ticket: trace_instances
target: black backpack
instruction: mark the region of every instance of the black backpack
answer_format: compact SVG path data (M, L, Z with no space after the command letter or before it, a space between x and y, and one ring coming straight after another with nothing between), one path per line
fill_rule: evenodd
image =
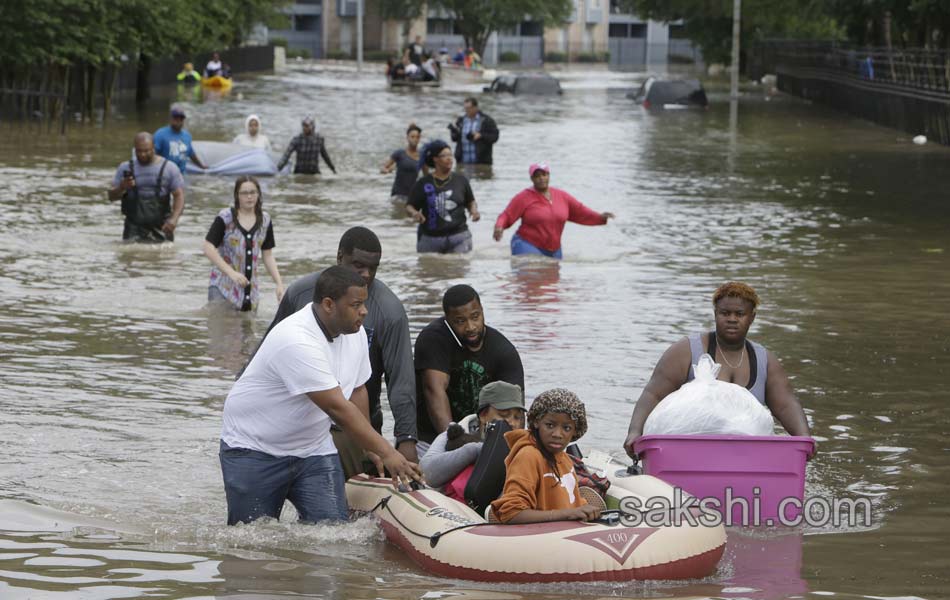
M506 476L505 460L509 452L508 444L504 437L505 433L512 430L511 426L504 420L496 420L488 425L482 449L475 463L473 470L464 490L464 495L467 503L481 515L492 501L498 498L503 490Z
M170 193L163 196L160 195L163 174L168 161L163 159L154 187L154 195L143 197L139 192L138 182L135 187L126 191L121 200L121 211L131 223L139 227L152 228L160 228L170 213ZM134 160L129 160L129 171L132 177L135 178L134 167Z

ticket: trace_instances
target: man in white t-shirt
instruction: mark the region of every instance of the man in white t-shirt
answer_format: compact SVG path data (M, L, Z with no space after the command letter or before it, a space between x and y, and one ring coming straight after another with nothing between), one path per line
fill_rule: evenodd
M220 458L228 506L228 524L245 523L264 516L279 518L284 501L289 500L297 510L301 521L344 520L348 515L343 470L330 434L331 420L345 430L362 448L377 455L397 483L421 479L421 472L372 428L369 419L369 403L365 383L371 376L367 337L361 325L366 315L367 282L353 270L338 265L326 269L315 283L314 302L280 322L270 331L249 365L230 391L224 406Z

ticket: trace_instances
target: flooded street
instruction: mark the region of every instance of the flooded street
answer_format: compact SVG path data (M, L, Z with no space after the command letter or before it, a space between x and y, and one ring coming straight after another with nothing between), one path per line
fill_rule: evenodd
M521 351L529 399L551 386L569 387L586 402L591 427L580 447L604 449L619 457L633 405L662 351L683 335L712 327L711 292L726 280L748 281L764 300L750 336L779 356L807 413L820 450L808 467L807 496L870 498L872 526L811 527L803 531L733 533L717 573L704 581L554 586L493 585L432 578L386 542L369 518L342 526L297 526L288 510L283 521L228 528L217 450L224 397L276 310L273 282L262 272L261 306L256 314L216 313L205 307L210 266L200 247L216 212L232 203L233 179L189 175L185 210L173 246L123 246L120 206L105 199L117 163L129 159L134 133L163 126L174 90L158 90L145 110L124 107L103 127L72 125L64 138L1 124L0 242L0 598L254 597L374 598L799 597L941 598L950 586L950 445L947 441L950 376L950 148L912 145L907 135L788 97L747 94L740 105L738 129L730 134L728 102L714 93L709 111L648 113L623 96L637 76L609 73L564 76L564 96L549 98L480 95L480 85L457 82L418 93L391 93L373 70L299 65L284 74L237 81L230 96L198 102L189 95L187 127L196 140L231 141L250 112L261 115L264 132L281 152L306 113L313 113L339 175L281 177L264 181L264 207L274 219L277 261L285 282L334 263L339 236L351 225L367 225L379 235L384 251L378 276L404 301L414 335L441 311L441 295L451 284L467 282L480 291L488 324L502 331ZM377 172L413 120L426 138L443 137L471 93L501 129L493 168L469 171L483 220L471 225L475 250L466 256L417 256L414 227L388 199L392 178ZM491 240L493 221L514 194L529 185L528 163L549 160L552 184L618 219L598 228L567 225L563 261L512 262L508 243Z

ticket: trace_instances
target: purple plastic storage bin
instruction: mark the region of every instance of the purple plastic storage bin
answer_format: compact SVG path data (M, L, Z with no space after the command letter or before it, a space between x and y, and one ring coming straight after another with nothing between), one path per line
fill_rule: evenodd
M804 492L806 459L815 450L815 440L805 436L664 435L646 435L635 442L635 450L640 457L644 473L657 477L690 493L700 499L712 497L719 500L719 512L726 518L727 488L731 488L730 499L744 498L748 503L748 518L743 518L743 506L732 503L732 525L781 525L777 519L780 505L785 498L798 498L799 504L786 504L784 514L787 523L800 515ZM758 497L759 519L754 523L754 499ZM759 494L754 494L754 488L759 488Z

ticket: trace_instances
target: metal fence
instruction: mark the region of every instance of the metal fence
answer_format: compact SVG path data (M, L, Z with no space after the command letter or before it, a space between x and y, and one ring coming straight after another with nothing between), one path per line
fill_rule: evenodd
M909 49L865 48L834 42L793 42L771 41L762 43L754 47L750 73L754 78L759 72L796 71L809 71L845 79L860 81L867 84L895 87L903 89L950 95L950 52L915 48Z
M939 143L950 145L950 52L924 49L895 49L860 47L830 42L782 42L772 41L753 47L749 71L753 78L763 72L775 73L778 77L777 86L783 91L834 107L860 117L913 134L922 134Z
M66 93L60 92L52 92L29 89L0 88L0 122L5 121L9 122L18 121L37 125L40 131L44 126L50 133L56 124L61 135L65 133L68 110Z

